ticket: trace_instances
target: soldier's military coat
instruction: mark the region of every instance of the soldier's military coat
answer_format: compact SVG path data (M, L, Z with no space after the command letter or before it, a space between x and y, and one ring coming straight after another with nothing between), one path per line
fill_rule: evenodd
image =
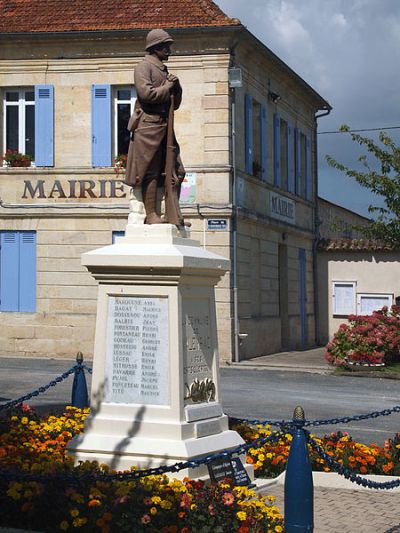
M134 80L137 93L137 98L134 110L127 128L131 131L131 141L129 147L126 172L126 183L132 186L140 185L145 181L157 178L162 184L165 177L161 175L164 171L165 163L167 123L171 91L174 91L174 106L177 110L181 104L182 92L180 84L174 84L167 79L168 71L166 66L154 55L148 54L135 68ZM179 146L174 137L176 159L175 170L178 178L182 181L185 173L179 154Z

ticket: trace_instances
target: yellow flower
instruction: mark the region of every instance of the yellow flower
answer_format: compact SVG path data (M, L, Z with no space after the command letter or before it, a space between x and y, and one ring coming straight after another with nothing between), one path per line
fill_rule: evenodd
M191 510L193 510L197 509L197 505L195 504L191 504L190 507Z
M27 417L22 417L21 420L21 424L25 425L28 424L29 421Z
M158 496L152 496L152 498L151 499L154 504L159 504L161 502L161 498Z
M161 508L163 509L167 509L167 510L172 508L172 503L170 501L166 500L162 500L160 503Z
M59 528L64 531L68 529L69 525L67 521L66 522L65 520L60 523Z
M280 533L284 530L283 529L280 525L276 525L274 530L276 533Z
M240 511L236 513L237 518L241 521L245 521L247 517L247 515L245 511Z
M70 511L70 515L74 518L75 518L79 515L79 511L78 509L74 509Z
M155 507L151 507L150 510L150 514L153 515L157 514L157 508Z

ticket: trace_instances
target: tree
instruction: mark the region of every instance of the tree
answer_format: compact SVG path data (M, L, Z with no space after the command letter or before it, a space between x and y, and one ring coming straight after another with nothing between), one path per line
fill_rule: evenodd
M356 180L361 186L369 189L383 200L385 207L369 206L368 211L377 215L368 226L354 226L359 232L369 238L380 240L392 244L400 244L400 149L386 133L381 131L379 135L379 144L371 139L356 133L351 133L349 126L343 125L340 129L344 132L349 132L353 141L357 143L373 156L377 164L372 167L367 159L368 155L363 155L358 158L366 170L353 170L335 160L327 154L326 159L329 165L343 172L351 178Z

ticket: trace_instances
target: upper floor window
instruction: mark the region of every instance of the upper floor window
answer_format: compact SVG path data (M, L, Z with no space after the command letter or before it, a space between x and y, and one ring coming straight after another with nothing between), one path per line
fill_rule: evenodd
M36 166L52 166L54 162L54 96L53 86L47 85L37 85L32 87L18 88L3 88L3 149L16 151L31 156L34 160Z
M127 128L128 122L132 112L136 98L136 91L133 86L119 87L113 87L110 85L92 85L92 166L97 167L102 167L111 166L113 157L123 154L127 154L128 150L130 137Z
M300 196L308 200L311 200L313 195L312 170L311 165L311 145L310 138L297 128L296 127L295 134L295 193Z
M251 95L245 94L245 169L247 173L263 180L266 180L267 174L267 161L266 138L266 110L264 106L254 99Z
M128 152L130 137L130 133L127 129L128 122L132 113L136 99L136 90L132 87L114 87L114 155L125 154L125 156Z
M5 150L15 150L23 154L30 155L34 159L35 151L35 96L33 87L23 89L6 89L4 97L4 141Z

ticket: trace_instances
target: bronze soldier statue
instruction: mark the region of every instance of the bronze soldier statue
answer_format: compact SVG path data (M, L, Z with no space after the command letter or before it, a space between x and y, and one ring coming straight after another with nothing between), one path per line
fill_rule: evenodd
M128 125L131 135L126 172L126 183L133 187L142 187L143 198L146 214L145 224L157 224L167 222L181 227L185 224L179 208L179 192L185 173L179 154L179 148L173 129L173 112L180 107L182 96L182 89L178 78L169 73L165 64L169 57L173 40L167 32L161 29L154 29L149 32L146 39L146 56L135 68L134 80L137 93L137 98L134 111ZM156 211L157 187L164 185L166 192L166 213L164 220Z

